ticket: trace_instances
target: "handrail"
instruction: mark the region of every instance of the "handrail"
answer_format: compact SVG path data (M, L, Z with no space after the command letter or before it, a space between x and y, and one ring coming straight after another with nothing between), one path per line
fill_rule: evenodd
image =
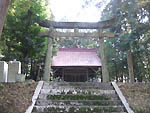
M129 106L129 105L126 100L118 86L115 82L112 82L112 84L114 88L120 99L125 108L128 113L134 113L134 112Z
M44 82L43 81L39 81L38 85L37 85L36 89L32 98L32 102L31 106L29 106L25 113L32 113L32 111L36 102L36 100L37 100L42 87Z

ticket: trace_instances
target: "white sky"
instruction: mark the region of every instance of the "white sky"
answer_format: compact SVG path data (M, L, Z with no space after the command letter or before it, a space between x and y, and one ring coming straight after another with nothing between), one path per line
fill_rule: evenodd
M82 21L87 22L98 22L100 19L100 9L97 9L94 5L90 5L88 8L84 8L83 10L82 5L84 4L84 0L52 0L50 1L51 7L51 11L52 9L53 14L55 17L55 21L77 21L84 22ZM110 1L108 0L107 0L108 2ZM97 0L99 1L101 0Z

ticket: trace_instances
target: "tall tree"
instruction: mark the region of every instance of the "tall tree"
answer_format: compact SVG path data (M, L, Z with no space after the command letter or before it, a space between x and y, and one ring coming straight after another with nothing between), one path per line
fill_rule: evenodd
M2 36L2 42L3 40L6 46L7 47L2 50L2 53L5 57L3 59L8 61L16 59L17 60L21 61L22 65L22 73L26 74L27 75L31 74L30 75L29 77L35 80L37 79L38 71L39 70L43 67L43 61L45 57L46 48L47 40L46 38L41 38L39 35L40 32L44 30L43 28L38 25L38 21L45 19L47 15L46 12L46 7L44 4L45 1L43 0L26 0L24 1L16 0L14 1L13 1L9 9L8 14L4 28ZM38 74L41 75L43 74Z
M147 58L148 60L148 56L149 50L146 49L150 47L145 43L149 41L149 36L147 35L149 32L149 6L150 2L149 0L143 1L145 0L137 0L129 1L131 0L121 1L117 3L120 5L116 5L116 1L118 0L111 0L111 1L107 6L103 12L102 20L103 19L104 19L112 17L113 15L116 17L116 21L117 20L115 25L111 31L115 32L116 33L116 37L114 40L110 39L107 40L108 44L111 45L109 49L114 48L112 49L116 49L116 54L118 54L117 58L114 55L114 58L108 57L116 60L112 60L116 62L115 64L119 65L118 61L119 63L124 62L124 59L127 59L128 56L128 62L126 61L123 65L125 71L127 68L126 64L128 63L129 70L129 75L133 75L132 76L128 76L127 72L125 72L127 77L129 78L133 78L130 80L133 82L135 77L137 80L142 81L142 78L148 78L148 74L146 74L145 69L148 70L147 66L144 64L149 64ZM123 73L123 70L118 66L116 67L119 67L118 70L122 70ZM115 59L121 59L119 61ZM122 57L122 55L125 56L127 57ZM129 65L132 64L133 64L133 66ZM110 58L109 61L111 61ZM134 71L133 69L134 66ZM134 74L134 78L133 76Z
M3 25L7 14L9 5L11 1L12 0L0 0L0 36L1 38L1 34L3 29Z

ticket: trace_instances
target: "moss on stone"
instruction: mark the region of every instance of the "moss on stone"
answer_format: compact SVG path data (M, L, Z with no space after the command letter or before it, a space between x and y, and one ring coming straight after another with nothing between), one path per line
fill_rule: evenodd
M47 98L49 100L109 100L110 98L105 96L93 95L48 95Z

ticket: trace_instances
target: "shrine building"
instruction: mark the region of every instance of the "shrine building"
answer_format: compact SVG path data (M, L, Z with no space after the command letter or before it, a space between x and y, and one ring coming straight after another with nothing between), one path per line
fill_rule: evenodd
M97 49L90 49L72 48L60 48L57 53L57 55L53 57L52 62L52 67L54 74L54 78L60 77L61 78L65 81L68 82L85 82L89 80L91 77L91 79L95 77L96 79L96 72L102 65L100 60L97 54Z

